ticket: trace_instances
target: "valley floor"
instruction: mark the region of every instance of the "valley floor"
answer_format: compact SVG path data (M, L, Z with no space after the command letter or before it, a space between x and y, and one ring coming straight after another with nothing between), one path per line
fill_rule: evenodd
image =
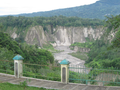
M57 59L59 63L63 60L65 59L69 61L70 63L70 65L77 65L84 66L85 61L83 60L81 60L77 58L70 55L68 54L71 53L76 52L72 50L70 50L69 46L58 46L56 47L55 48L55 49L63 51L61 50L65 50L63 52L55 53L54 52L54 57L56 61Z

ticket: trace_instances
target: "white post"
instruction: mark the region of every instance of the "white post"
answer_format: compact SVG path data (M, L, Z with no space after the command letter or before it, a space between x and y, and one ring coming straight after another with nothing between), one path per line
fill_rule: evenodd
M16 78L18 78L22 77L23 69L22 65L23 63L23 59L25 58L21 57L23 56L17 55L13 58L14 62L14 74Z
M67 83L65 84L69 83L69 71L68 67L70 62L64 59L64 60L60 62L61 66L61 82L63 83Z

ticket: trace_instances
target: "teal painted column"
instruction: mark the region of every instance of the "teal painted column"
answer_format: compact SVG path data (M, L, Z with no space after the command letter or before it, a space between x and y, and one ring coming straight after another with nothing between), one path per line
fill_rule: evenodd
M68 69L70 62L65 59L60 62L61 66L61 82L63 83L67 83L65 84L69 83L69 67Z
M22 77L23 71L23 66L22 68L23 60L24 59L21 55L17 55L13 58L14 62L14 74L16 78L18 78Z

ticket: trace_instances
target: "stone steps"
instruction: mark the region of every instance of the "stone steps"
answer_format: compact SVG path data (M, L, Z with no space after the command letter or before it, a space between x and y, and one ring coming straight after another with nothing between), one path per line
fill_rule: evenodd
M81 84L70 83L68 84L64 84L60 82L47 80L38 79L25 77L19 78L19 79L14 77L14 75L12 75L4 74L4 75L0 73L0 81L3 82L8 82L14 84L20 84L20 82L22 82L26 80L26 79L30 79L30 82L28 82L28 86L41 87L43 87L49 89L65 90L120 90L120 87L114 87L110 86L112 87L104 86L96 86Z

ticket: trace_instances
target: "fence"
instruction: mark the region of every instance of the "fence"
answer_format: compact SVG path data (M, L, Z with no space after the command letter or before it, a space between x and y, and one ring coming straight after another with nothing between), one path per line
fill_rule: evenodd
M87 68L83 66L77 65L79 66L68 65L69 73L69 82L78 83L86 84L103 85L115 85L120 86L120 70L117 68ZM58 81L62 80L61 73L62 72L60 68L60 66L51 66L35 64L23 63L22 62L23 70L22 75L28 77L30 77L44 79ZM4 60L0 60L0 71L1 73L5 73L14 75L14 62L12 61ZM64 73L66 72L63 73L63 78L65 78L65 74L66 76L68 75ZM67 72L67 68L65 71ZM64 66L63 68L65 69Z
M80 65L76 66L69 65L69 73L70 73L69 77L69 81L71 82L78 83L91 84L104 86L105 85L120 85L120 70L117 68L87 68L83 66L84 67L78 66Z
M35 64L23 63L23 76L31 77L36 78L45 79L49 80L60 81L61 80L60 73L60 67L58 66L51 66L43 65Z
M61 80L60 73L60 66L50 66L44 65L34 64L24 63L22 64L23 66L23 71L22 75L27 77L31 77L36 78L49 80L60 81ZM3 73L10 74L14 75L14 61L2 60L0 60L0 73Z

